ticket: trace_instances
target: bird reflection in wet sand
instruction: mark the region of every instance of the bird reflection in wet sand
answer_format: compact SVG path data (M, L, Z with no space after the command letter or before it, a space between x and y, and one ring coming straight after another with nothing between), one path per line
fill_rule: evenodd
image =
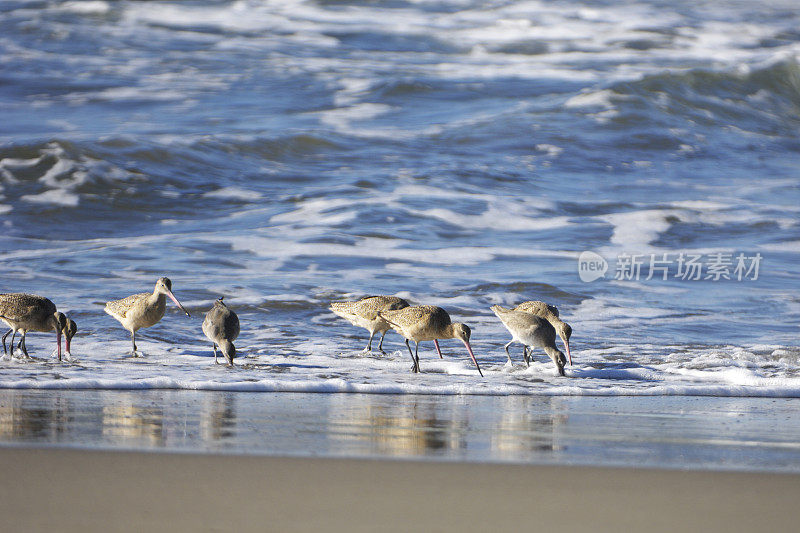
M351 408L352 402L344 401L342 411L331 417L331 433L340 436L339 442L346 452L353 454L376 453L400 457L411 457L445 455L454 450L462 450L467 447L468 421L465 411L463 416L452 417L449 410L441 416L439 408L426 400L422 402L401 402L395 405L388 405L368 400L356 409Z
M364 328L370 332L369 341L363 352L372 352L371 344L376 332L381 332L381 336L378 349L381 353L385 353L382 348L382 344L387 331L391 328L390 324L379 316L379 312L401 309L409 306L408 302L400 297L380 295L364 297L356 301L334 302L330 304L330 310L337 315L349 321L352 325Z
M495 410L499 417L491 433L491 443L492 453L497 459L514 460L531 457L531 452L548 453L564 448L556 442L561 427L566 423L568 417L561 413L551 398L533 398L526 396L510 396L508 397L498 397L493 400L499 404Z
M163 410L159 408L141 408L132 404L135 399L131 399L131 405L111 405L103 407L102 432L104 437L116 444L132 444L136 441L145 440L151 444L161 446L165 442L164 415Z
M236 409L235 394L224 392L209 392L205 397L201 414L200 423L200 432L204 441L217 444L222 444L236 436Z
M463 342L480 375L483 375L469 342L471 331L469 327L462 323L452 323L449 314L441 307L426 305L421 306L413 306L391 311L382 311L377 314L383 318L406 339L406 344L413 361L412 373L420 373L418 352L419 342L433 340L440 357L442 357L438 344L438 339L447 339L458 338ZM409 340L413 340L415 344L415 352L411 351Z
M21 398L12 398L8 404L0 405L0 440L7 441L21 440L27 441L51 442L57 439L61 439L74 430L73 424L74 418L70 413L68 405L61 402L57 394L55 397L46 399L43 404L26 405L26 401Z
M183 307L173 294L171 289L172 285L169 278L163 277L157 280L153 293L138 293L119 300L108 301L105 307L105 312L120 322L123 327L131 333L132 349L131 353L135 358L142 355L136 350L135 335L138 329L150 327L159 322L165 313L167 295L189 318L191 314Z

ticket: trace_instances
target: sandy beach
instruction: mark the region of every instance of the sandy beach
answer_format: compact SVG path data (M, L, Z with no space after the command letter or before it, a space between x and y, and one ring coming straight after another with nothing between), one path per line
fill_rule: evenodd
M800 519L800 475L774 474L435 462L292 458L52 449L1 448L0 471L4 480L0 493L0 507L5 531L351 531L485 531L490 530L593 531L792 531Z

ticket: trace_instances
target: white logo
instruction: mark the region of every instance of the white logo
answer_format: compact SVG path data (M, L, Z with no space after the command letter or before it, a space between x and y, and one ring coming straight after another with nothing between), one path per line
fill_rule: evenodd
M578 272L580 279L584 282L590 282L603 277L608 269L608 263L603 257L596 253L591 251L585 251L580 254L578 261Z

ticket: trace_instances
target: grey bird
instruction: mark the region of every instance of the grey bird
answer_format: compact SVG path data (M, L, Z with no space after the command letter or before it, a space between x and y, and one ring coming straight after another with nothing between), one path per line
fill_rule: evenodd
M519 342L525 346L524 353L525 362L529 367L529 352L534 347L541 347L555 364L559 375L564 376L564 367L566 363L566 356L555 346L556 331L549 321L532 313L505 308L496 304L490 308L498 317L514 338L504 346L510 363L511 361L509 346L514 342Z
M223 297L220 297L206 314L202 327L203 332L208 339L212 341L215 359L215 363L218 363L217 347L219 346L229 366L233 366L236 352L233 342L238 336L240 331L240 324L237 314L226 306L223 301Z
M526 301L517 305L513 310L528 312L546 320L552 325L564 344L570 366L572 366L571 354L570 350L569 341L572 331L571 326L567 323L560 319L558 309L554 306L541 301Z

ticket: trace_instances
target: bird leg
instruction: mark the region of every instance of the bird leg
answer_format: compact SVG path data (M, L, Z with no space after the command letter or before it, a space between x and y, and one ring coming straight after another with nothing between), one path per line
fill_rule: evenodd
M135 342L135 330L131 332L132 350L131 355L134 357L139 357L143 356L137 351L137 348Z
M375 332L373 331L371 331L367 347L362 351L365 352L371 352L371 345Z
M217 347L216 343L212 343L214 354L215 360L215 364L219 364L218 360Z
M531 354L531 350L529 349L527 345L524 345L523 354L524 359L526 363L527 367L530 367Z
M438 340L437 339L433 339L435 340L433 341L440 359L443 359L442 353L438 344Z
M412 359L413 364L412 368L412 372L414 373L418 373L419 371L418 361L411 350L409 341L407 338L406 341L405 341ZM418 348L418 344L417 342L417 346Z
M26 333L28 332L23 332L22 337L19 343L18 348L20 348L27 359L31 359L27 351L26 342Z
M7 355L6 340L6 339L10 333L11 334L13 330L13 328L12 328L2 336L2 340L3 348L4 355ZM12 340L12 352L13 350L13 338Z
M385 336L388 330L384 330L380 339L379 346L379 351L385 355L386 353L382 348L382 344Z
M513 345L514 340L512 339L511 341L504 346L506 352L508 357L508 362L513 365L513 364L509 350L509 347L512 343ZM527 363L527 358L526 361Z

